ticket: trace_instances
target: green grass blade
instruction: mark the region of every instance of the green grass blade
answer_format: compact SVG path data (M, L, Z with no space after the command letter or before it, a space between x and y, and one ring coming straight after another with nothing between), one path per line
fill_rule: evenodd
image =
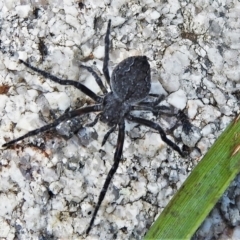
M238 116L227 128L220 136L204 157L194 169L187 179L173 198L147 233L144 239L190 239L200 225L206 217L232 181L240 171L240 117Z

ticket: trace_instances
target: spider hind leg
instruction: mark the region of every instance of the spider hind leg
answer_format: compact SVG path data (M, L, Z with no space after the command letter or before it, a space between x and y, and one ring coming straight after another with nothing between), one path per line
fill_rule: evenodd
M55 127L62 122L66 120L68 120L77 116L78 116L91 112L99 111L100 109L100 105L94 105L86 107L85 107L75 110L68 112L64 114L57 119L53 122L37 129L30 131L24 135L15 139L12 140L2 145L2 147L9 147L9 146L14 144L19 141L31 136L37 135L38 134L49 130Z
M173 149L179 153L182 157L185 157L185 155L183 151L173 142L168 138L167 137L164 131L160 126L160 125L149 120L142 118L136 117L132 115L129 115L128 118L131 121L137 122L138 123L149 127L154 129L158 131L160 135L162 140Z
M119 124L119 131L118 135L117 146L114 156L114 163L109 172L103 186L99 196L98 199L98 201L95 208L90 222L88 227L86 231L87 236L88 235L92 227L97 214L103 200L105 196L110 183L114 175L118 168L120 160L121 160L122 153L124 141L125 131L125 126L124 122L123 122Z

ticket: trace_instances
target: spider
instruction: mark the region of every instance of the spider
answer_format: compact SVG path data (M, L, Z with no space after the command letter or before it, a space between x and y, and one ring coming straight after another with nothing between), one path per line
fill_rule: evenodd
M125 133L125 119L148 127L154 129L159 132L162 140L168 145L176 151L184 158L184 155L180 148L168 138L160 125L149 120L132 115L131 112L136 110L141 111L149 111L155 113L160 113L164 110L164 106L157 106L164 97L161 95L150 94L151 81L150 70L150 66L146 56L135 56L126 58L115 67L110 78L108 67L109 57L111 20L109 19L104 42L105 44L105 52L103 66L103 71L106 81L110 88L110 91L105 87L101 79L91 67L85 66L80 64L80 67L84 68L92 74L104 95L100 96L96 94L88 88L79 82L71 80L63 80L44 71L37 68L22 60L19 61L29 68L43 76L61 85L69 85L74 86L96 102L96 104L84 107L67 112L51 123L37 129L31 131L20 137L10 141L2 145L3 147L7 147L25 138L44 132L53 128L62 122L73 118L82 115L92 112L100 112L96 117L92 123L88 124L88 126L94 126L97 122L99 120L106 124L110 127L109 131L105 134L102 142L102 146L104 145L111 133L113 133L118 126L118 135L116 149L114 156L114 161L113 165L108 173L107 177L100 193L86 233L88 235L94 223L98 211L105 196L110 183L114 175L117 170L122 156ZM148 96L158 98L151 102L146 102Z

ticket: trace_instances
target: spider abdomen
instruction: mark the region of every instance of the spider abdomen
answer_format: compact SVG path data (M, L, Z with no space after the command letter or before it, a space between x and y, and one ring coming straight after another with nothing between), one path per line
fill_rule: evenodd
M113 71L110 82L112 90L117 97L125 102L130 103L134 103L138 102L148 96L150 89L151 85L150 66L146 56L134 56L125 59L116 66Z

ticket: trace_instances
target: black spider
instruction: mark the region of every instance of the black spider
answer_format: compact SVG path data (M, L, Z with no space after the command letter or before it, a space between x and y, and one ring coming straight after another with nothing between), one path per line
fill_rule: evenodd
M101 79L91 67L80 65L80 67L84 68L92 74L105 96L98 96L87 87L78 82L70 80L62 80L44 71L34 67L28 63L21 60L19 61L34 71L51 80L62 85L71 85L77 88L95 101L97 104L84 107L65 113L53 122L40 128L33 130L22 136L4 144L3 147L7 147L25 138L48 130L55 127L60 123L78 116L92 112L100 112L96 117L93 123L88 124L92 126L96 124L98 119L112 127L105 135L103 139L102 145L104 145L109 136L116 128L118 125L118 136L116 150L114 156L114 163L109 172L99 196L98 201L92 216L89 226L86 231L87 235L90 231L100 206L104 198L112 178L118 167L122 154L125 132L125 119L150 127L158 131L163 141L176 151L182 156L184 155L180 148L168 138L163 130L158 124L146 119L131 115L131 111L138 110L149 111L155 113L161 113L161 110L166 110L166 107L157 106L164 96L159 96L155 101L151 102L144 101L148 96L152 96L156 97L156 95L149 93L151 84L150 67L146 56L136 56L127 58L118 64L114 69L110 78L108 67L109 55L109 48L110 42L109 38L111 22L109 19L105 40L105 53L103 67L103 72L106 80L112 91L108 92Z

